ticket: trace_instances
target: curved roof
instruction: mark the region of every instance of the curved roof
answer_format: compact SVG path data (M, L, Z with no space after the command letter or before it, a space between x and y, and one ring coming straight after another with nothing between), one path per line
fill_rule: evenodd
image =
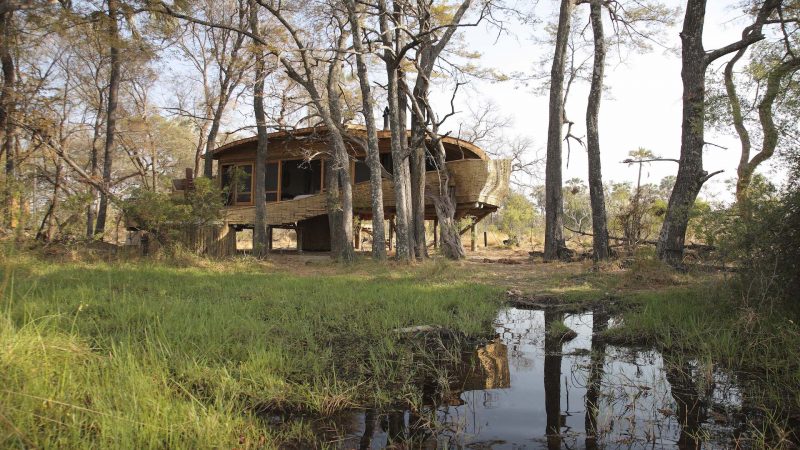
M306 137L318 133L324 133L328 130L323 126L317 127L310 127L287 131L277 131L268 134L268 140L287 140ZM486 160L490 159L482 149L472 143L456 138L448 136L443 136L442 141L446 146L455 147L463 151L470 153L477 159ZM222 154L240 147L257 142L258 136L252 136L250 137L236 140L228 143L216 148L212 154L214 159L218 159ZM391 132L388 130L378 130L378 140L387 140L391 138ZM347 125L347 129L360 133L366 132L366 127L359 125Z

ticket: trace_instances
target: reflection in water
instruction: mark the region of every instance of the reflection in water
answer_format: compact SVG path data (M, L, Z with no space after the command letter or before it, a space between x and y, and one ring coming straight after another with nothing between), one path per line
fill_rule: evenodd
M602 340L597 339L598 334L607 329L608 317L601 313L593 317L590 360L589 367L589 376L586 390L585 405L585 447L590 450L598 448L598 428L597 417L599 410L599 399L605 359L605 354L606 346Z
M699 449L701 445L700 434L702 424L707 420L707 406L704 399L709 398L710 391L701 397L692 375L692 369L688 360L680 363L671 361L671 356L668 352L664 356L666 363L666 378L671 386L671 394L676 403L676 411L681 431L677 446L682 449Z
M549 449L559 449L561 445L561 388L560 384L562 357L562 338L550 332L552 324L563 319L563 315L550 311L544 311L544 329L545 333L544 344L544 360L543 369L546 422L545 432Z
M476 351L476 355L480 362L485 376L485 381L483 385L483 389L502 389L510 387L510 373L508 361L508 353L507 346L498 338L482 347Z
M365 425L361 440L360 440L358 448L363 450L371 448L371 444L375 430L375 422L376 418L374 409L367 409L364 414L364 423Z
M608 327L613 318L592 313L573 315L511 308L500 312L496 322L497 338L467 355L462 366L448 369L450 384L433 402L425 405L422 411L367 411L352 413L329 427L336 430L336 437L326 441L339 448L377 449L392 446L396 448L627 448L728 448L736 428L735 413L741 409L741 395L732 376L720 371L696 369L693 365L653 351L636 351L604 344L595 336ZM546 331L555 321L561 321L579 335L568 343L548 336ZM710 382L698 383L696 377L699 372L714 374ZM723 420L709 421L709 410L725 412ZM428 386L438 385L432 378Z

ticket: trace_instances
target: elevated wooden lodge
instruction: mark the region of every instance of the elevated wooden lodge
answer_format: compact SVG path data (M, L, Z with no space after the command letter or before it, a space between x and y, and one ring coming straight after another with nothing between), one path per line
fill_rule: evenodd
M296 229L298 250L315 251L330 251L330 238L324 189L325 166L328 155L325 129L319 127L270 133L265 185L267 208L266 220L270 230L277 228ZM497 209L508 192L510 160L491 160L483 150L468 142L450 137L442 137L451 184L455 187L456 217L472 216L478 221ZM254 166L256 157L257 136L238 140L219 147L213 153L213 158L218 161L216 180L228 193L224 214L225 231L252 228L254 224L255 206ZM350 143L349 150L351 157L350 170L353 186L353 214L366 223L372 218L369 176L363 146ZM378 131L381 162L384 168L383 193L385 219L390 220L390 230L395 211L395 196L391 179L392 165L389 130ZM439 175L431 161L427 161L426 190L438 192ZM187 186L191 186L191 178L173 181L174 194L182 195ZM432 202L426 200L426 220L436 221L436 216ZM349 131L354 136L366 139L366 132L360 127L351 127Z

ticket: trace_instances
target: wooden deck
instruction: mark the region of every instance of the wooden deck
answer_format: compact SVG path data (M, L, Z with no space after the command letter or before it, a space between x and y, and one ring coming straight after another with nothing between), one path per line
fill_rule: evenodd
M484 215L497 209L508 192L511 167L510 160L463 159L446 163L451 175L451 185L455 186L458 209L457 215ZM304 198L267 204L267 224L271 226L288 226L309 218L327 214L325 193L321 193ZM228 225L239 226L250 226L254 223L255 206L232 206L225 208L225 221ZM371 199L369 182L355 183L353 189L353 202L355 214L365 216L371 212ZM383 193L384 207L388 216L394 213L395 201L392 181L383 180ZM426 189L432 192L438 190L439 182L438 172L426 172Z

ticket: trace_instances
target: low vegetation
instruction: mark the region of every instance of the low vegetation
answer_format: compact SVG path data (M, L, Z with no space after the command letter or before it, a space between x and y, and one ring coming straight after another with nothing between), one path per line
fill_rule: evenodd
M143 448L148 447L188 448L250 446L309 438L307 426L281 427L281 434L270 432L263 419L285 413L328 415L357 404L382 404L418 394L414 382L425 369L424 354L411 351L394 329L433 323L468 336L479 336L488 330L499 303L495 288L447 279L447 267L424 266L435 274L427 278L422 270L379 271L368 275L333 273L315 275L316 267L303 266L300 274L278 273L269 265L234 262L222 267L181 268L149 263L101 263L64 265L17 257L4 263L3 311L0 328L0 407L4 446L76 448L99 447Z
M490 332L505 289L511 287L564 300L570 309L604 306L619 319L603 336L611 343L654 348L695 362L709 377L715 367L735 373L747 396L747 408L761 409L769 420L755 425L768 442L781 442L789 436L793 414L800 410L800 365L796 364L800 338L796 312L778 303L742 297L735 275L696 269L686 273L670 272L647 256L636 257L630 264L611 264L592 271L589 263L514 265L483 263L448 263L438 259L414 266L373 266L364 261L344 268L321 259L264 262L245 257L217 262L205 260L58 263L41 256L20 255L5 258L3 266L3 302L0 335L0 401L5 445L71 448L99 446L194 448L212 446L273 447L292 442L306 445L319 439L307 418L326 416L357 406L419 406L427 378L445 383L437 363ZM436 325L463 339L426 347L398 330L419 325ZM550 327L560 338L571 331L560 321Z

